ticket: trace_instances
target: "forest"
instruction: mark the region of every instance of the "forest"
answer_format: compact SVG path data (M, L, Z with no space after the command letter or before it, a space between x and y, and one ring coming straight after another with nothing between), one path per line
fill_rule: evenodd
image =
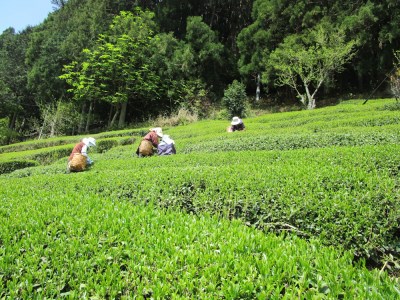
M314 1L298 0L130 0L51 0L54 9L41 24L16 32L11 26L0 34L0 144L8 144L26 139L78 134L124 128L145 122L160 115L168 116L184 108L200 118L209 118L212 111L225 107L231 114L245 114L236 106L271 107L295 106L301 109L312 109L324 106L341 99L367 98L371 95L397 95L399 69L398 65L400 6L397 0Z

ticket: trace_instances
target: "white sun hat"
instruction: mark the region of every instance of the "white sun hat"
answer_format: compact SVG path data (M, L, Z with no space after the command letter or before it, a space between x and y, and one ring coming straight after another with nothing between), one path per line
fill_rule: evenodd
M151 128L150 131L152 131L156 132L157 136L161 138L163 137L162 129L161 127L157 127L155 128Z
M231 124L232 125L237 125L241 123L241 119L239 117L235 116L236 117L233 117Z
M90 137L88 138L83 138L82 141L85 145L89 147L96 146L96 140L94 138Z
M90 147L95 146L96 146L96 141L93 137L89 137L88 140L88 146L92 146Z

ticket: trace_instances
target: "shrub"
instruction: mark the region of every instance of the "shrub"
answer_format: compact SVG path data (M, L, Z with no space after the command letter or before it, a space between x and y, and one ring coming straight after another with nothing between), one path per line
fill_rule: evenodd
M54 147L47 149L43 149L43 151L27 156L30 159L32 159L36 161L42 165L45 165L50 164L60 159L60 158L67 157L70 155L72 149L70 145L67 145L63 146Z
M5 119L0 119L0 145L4 145L10 142L11 142L15 141L18 137L18 133L8 128L8 119L4 118Z
M156 119L155 123L160 127L171 126L184 125L192 123L198 121L198 115L194 112L192 112L185 108L180 108L177 113L173 114L169 116L160 116Z
M395 67L395 69L394 71L390 76L391 89L393 94L396 99L399 99L400 97L400 51L398 51L394 54L397 60L398 61L394 63Z
M241 117L244 115L246 106L246 95L245 88L244 84L241 83L236 80L234 80L232 84L228 86L229 87L225 90L223 100L222 100L224 105L230 114L230 117L236 116L240 116Z
M3 174L10 173L18 169L20 169L34 166L38 166L40 164L36 161L32 160L15 160L17 161L12 161L0 162L0 174Z
M134 143L136 139L133 137L127 137L123 138L119 137L120 138L111 138L98 140L97 143L96 147L91 150L91 151L99 153L102 153L107 151L112 148L116 147L120 145L129 145Z

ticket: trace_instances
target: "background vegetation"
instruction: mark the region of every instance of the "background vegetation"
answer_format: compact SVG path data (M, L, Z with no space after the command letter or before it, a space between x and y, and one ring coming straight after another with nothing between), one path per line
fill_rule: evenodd
M393 68L397 60L394 52L399 49L399 4L393 0L344 1L238 0L179 1L175 0L116 1L112 0L52 0L55 9L40 25L17 32L11 27L0 34L0 142L4 144L29 138L79 134L120 128L176 113L180 109L185 109L199 118L210 117L221 105L228 88L236 81L243 84L252 106L270 109L290 105L312 108L361 95L391 94L389 78L395 83L398 76Z

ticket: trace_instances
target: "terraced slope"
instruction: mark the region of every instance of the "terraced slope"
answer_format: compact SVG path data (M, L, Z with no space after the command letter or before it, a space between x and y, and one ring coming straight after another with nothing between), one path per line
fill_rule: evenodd
M399 140L400 126L398 104L393 100L370 100L366 106L360 101L348 101L337 106L309 111L272 114L244 120L247 128L244 132L225 133L226 121L204 121L184 126L163 129L176 140L177 155L164 157L136 158L134 152L145 129L139 129L105 133L96 137L109 145L91 156L95 161L95 166L86 172L66 174L66 156L49 161L45 164L17 170L0 176L0 259L1 297L18 298L169 299L394 299L400 298L398 275L400 208L400 145ZM53 141L54 146L39 147L35 142L12 146L15 151L1 154L0 162L18 157L22 160L29 157L17 149L47 154L63 142Z

